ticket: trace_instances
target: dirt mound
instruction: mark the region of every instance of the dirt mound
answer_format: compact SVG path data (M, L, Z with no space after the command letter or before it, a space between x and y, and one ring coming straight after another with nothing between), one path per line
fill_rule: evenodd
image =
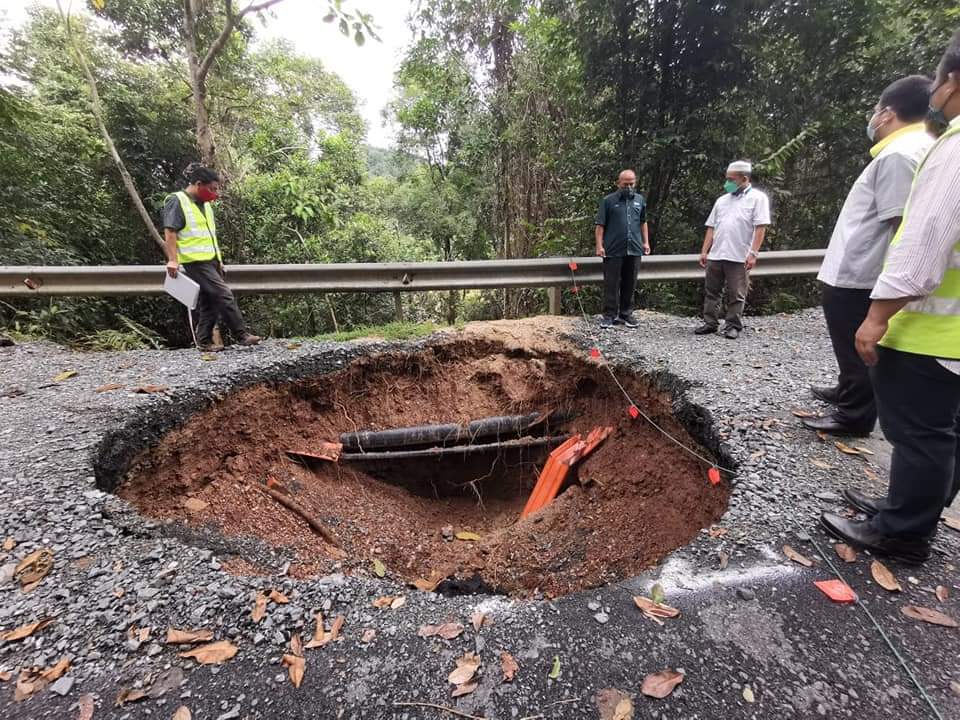
M692 539L700 529L718 520L727 504L728 489L707 484L704 466L643 421L630 418L625 401L604 368L566 352L530 351L481 340L451 340L416 354L386 354L363 358L338 372L282 386L259 386L237 392L188 421L138 458L117 492L150 517L214 529L225 536L254 536L296 552L290 574L303 578L342 567L369 567L374 558L410 582L420 578L445 577L450 591L493 590L524 596L537 589L554 596L631 576ZM311 463L309 467L286 456L287 449L308 449L350 431L469 421L484 417L560 410L573 416L559 431L584 433L597 426L613 425L615 433L581 467L572 484L547 508L524 521L518 519L548 450L544 448L517 449L498 454L382 463ZM679 439L708 457L671 414L671 398L642 377L620 372L620 378L638 406ZM262 490L268 478L280 484L301 507L331 530L343 546L342 554L326 543L299 517ZM479 534L480 540L449 539L447 528ZM241 557L234 568L251 567Z

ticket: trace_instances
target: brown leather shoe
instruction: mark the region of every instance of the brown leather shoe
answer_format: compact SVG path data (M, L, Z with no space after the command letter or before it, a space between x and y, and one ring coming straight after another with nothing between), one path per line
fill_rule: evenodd
M259 336L250 333L246 333L237 343L242 346L253 346L257 345L261 342L262 338Z

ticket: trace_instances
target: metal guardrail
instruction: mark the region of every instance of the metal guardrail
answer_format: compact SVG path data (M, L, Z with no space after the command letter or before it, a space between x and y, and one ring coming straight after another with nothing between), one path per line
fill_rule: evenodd
M570 259L578 263L577 280L579 284L598 284L602 282L602 260L597 257L552 257L536 259L408 263L301 264L293 265L235 265L227 267L227 281L234 292L246 294L361 292L404 292L469 289L534 288L558 288L570 285ZM163 294L163 266L0 266L0 297L156 295ZM751 276L799 276L817 274L825 250L763 252ZM639 282L703 279L703 270L698 266L698 255L651 255L642 261L638 277Z

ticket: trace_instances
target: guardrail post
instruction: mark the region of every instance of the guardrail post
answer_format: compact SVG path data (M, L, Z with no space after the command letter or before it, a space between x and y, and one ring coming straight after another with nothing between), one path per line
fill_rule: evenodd
M548 313L551 315L562 315L562 288L558 286L556 287L551 287L547 289L548 297Z
M396 290L393 294L394 299L395 317L396 322L403 322L404 318L403 311L402 292Z

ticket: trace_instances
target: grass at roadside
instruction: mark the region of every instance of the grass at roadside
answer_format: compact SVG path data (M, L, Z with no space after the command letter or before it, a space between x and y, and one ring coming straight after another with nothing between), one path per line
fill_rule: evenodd
M452 326L439 325L431 322L419 323L396 322L378 326L363 326L335 333L329 333L316 336L312 339L343 342L363 338L375 338L387 340L407 340L427 336L435 332L452 328L459 329L464 328L464 322L459 322Z

